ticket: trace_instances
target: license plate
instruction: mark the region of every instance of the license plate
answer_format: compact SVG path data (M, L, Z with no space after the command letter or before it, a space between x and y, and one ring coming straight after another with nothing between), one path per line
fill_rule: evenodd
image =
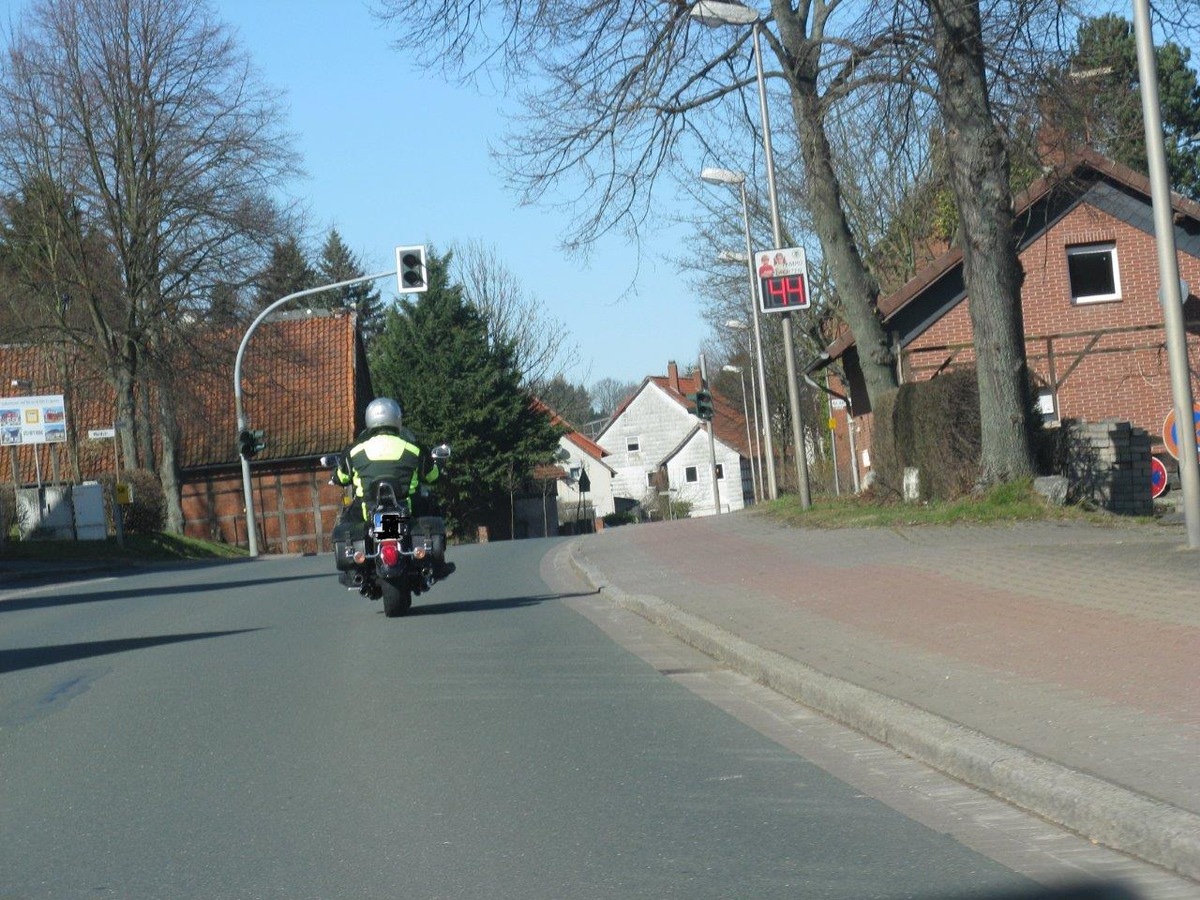
M398 537L400 529L400 521L401 517L395 513L375 513L373 519L374 531L378 534L388 537Z

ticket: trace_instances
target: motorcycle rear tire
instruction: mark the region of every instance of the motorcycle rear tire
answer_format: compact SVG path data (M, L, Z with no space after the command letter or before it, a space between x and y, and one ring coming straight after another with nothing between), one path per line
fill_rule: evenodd
M387 617L397 617L402 616L410 610L412 602L412 596L410 590L388 581L382 581L380 585L382 592L382 597L384 612Z

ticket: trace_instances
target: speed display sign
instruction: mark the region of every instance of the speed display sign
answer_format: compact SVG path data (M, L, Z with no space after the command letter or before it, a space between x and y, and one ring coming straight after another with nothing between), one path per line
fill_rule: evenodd
M777 312L787 312L809 308L811 300L808 285L806 254L802 248L783 248L756 252L755 261L759 282L760 308L764 313Z

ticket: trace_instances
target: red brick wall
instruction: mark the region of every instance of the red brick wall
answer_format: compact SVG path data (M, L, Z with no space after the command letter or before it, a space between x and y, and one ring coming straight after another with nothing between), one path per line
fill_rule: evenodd
M252 467L252 483L260 551L264 553L307 553L331 550L330 533L341 509L341 490L328 484L328 472L298 465L266 468ZM185 535L243 546L248 546L243 484L240 469L185 474L181 497L185 521Z
M1079 205L1020 255L1024 269L1023 308L1027 355L1037 385L1049 385L1051 354L1058 387L1058 416L1093 421L1114 418L1128 421L1150 433L1156 451L1161 449L1163 421L1172 404L1160 304L1157 295L1158 276L1155 238L1095 208ZM1115 242L1122 296L1118 301L1075 305L1071 302L1065 248L1072 245ZM941 348L971 342L971 329L966 302L951 311L904 351L905 381L928 378L954 351ZM1180 253L1180 275L1195 292L1200 289L1200 260ZM1188 335L1192 372L1200 371L1200 336ZM968 347L954 354L953 364L973 362L974 352ZM1196 317L1200 303L1192 298L1184 313ZM1192 391L1200 396L1200 383L1193 374Z

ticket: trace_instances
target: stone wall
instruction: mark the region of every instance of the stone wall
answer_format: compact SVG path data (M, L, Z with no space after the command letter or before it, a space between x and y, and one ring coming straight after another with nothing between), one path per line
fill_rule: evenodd
M1063 471L1069 480L1071 500L1089 502L1118 514L1149 516L1153 514L1153 502L1151 494L1151 442L1149 434L1125 421L1109 420L1093 423L1067 420L1063 423L1062 434Z

